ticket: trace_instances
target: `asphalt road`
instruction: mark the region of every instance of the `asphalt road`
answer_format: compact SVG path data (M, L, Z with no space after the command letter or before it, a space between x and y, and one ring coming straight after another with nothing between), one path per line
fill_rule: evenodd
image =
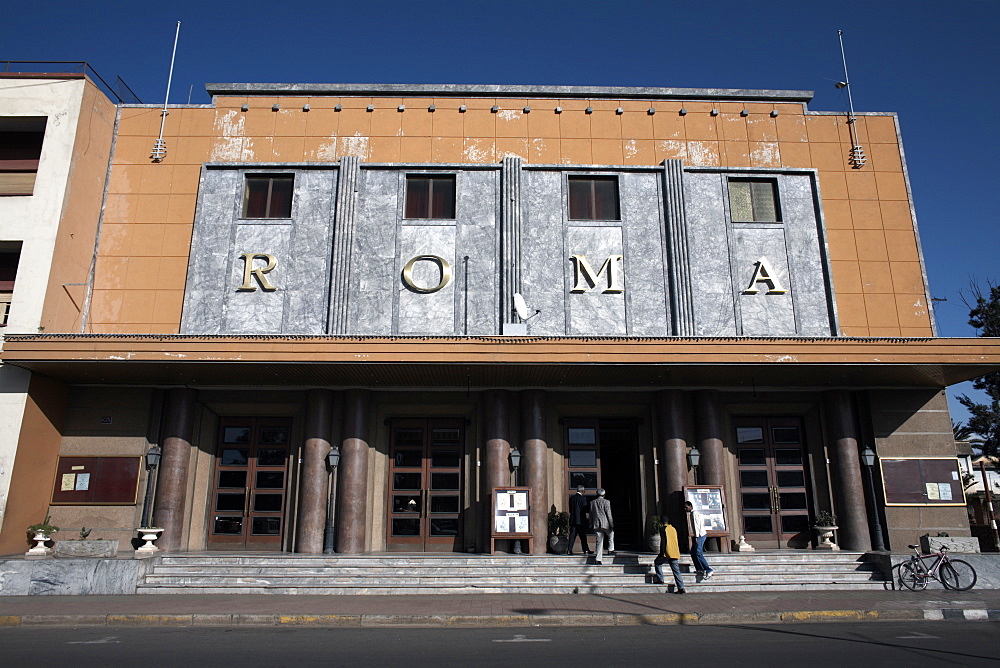
M1000 626L996 622L950 622L801 624L748 626L694 626L502 629L449 629L161 628L0 628L0 661L1 665L62 666L133 665L150 666L296 666L321 664L337 666L503 666L566 665L575 668L605 666L700 665L781 666L873 666L1000 666Z

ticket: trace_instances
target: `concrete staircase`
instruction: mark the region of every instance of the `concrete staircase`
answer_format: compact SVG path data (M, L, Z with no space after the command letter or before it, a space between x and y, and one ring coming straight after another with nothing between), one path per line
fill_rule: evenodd
M252 594L441 594L474 593L493 594L646 593L663 592L665 586L652 584L653 554L619 552L613 559L606 555L602 566L588 565L584 556L500 556L407 554L346 556L302 555L287 553L226 554L208 553L157 556L138 586L137 594L202 593ZM709 581L698 581L687 556L681 559L686 588L692 591L783 591L882 588L886 584L878 567L856 552L775 551L754 553L707 554L715 573ZM668 583L673 583L668 566L664 566Z

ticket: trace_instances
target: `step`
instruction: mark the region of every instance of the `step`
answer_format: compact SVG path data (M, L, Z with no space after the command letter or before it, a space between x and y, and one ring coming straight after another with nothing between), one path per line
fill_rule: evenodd
M583 556L381 554L377 555L219 554L162 555L154 559L138 593L217 593L334 594L537 593L649 593L667 589L662 585L652 585L653 554L620 552L613 557L606 556L602 567L591 563ZM884 588L884 583L873 564L865 562L861 553L804 551L757 554L739 553L709 554L716 575L709 581L696 579L689 561L682 561L687 587L695 591L785 591L819 589L849 589Z

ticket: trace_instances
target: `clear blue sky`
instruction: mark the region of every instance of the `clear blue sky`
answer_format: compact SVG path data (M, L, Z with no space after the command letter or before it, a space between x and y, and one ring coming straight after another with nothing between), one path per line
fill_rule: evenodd
M26 4L0 21L0 58L12 60L86 60L107 80L119 74L144 102L162 103L176 21L183 22L170 102L208 102L204 84L225 82L348 83L497 83L791 89L816 91L811 110L845 111L848 100L833 84L843 76L836 30L843 29L856 111L898 111L932 293L934 297L941 336L972 336L958 292L973 278L1000 280L1000 239L996 231L997 158L1000 154L1000 90L998 86L1000 3L993 0L919 0L714 2L554 0L457 0L319 2L246 0L226 3L209 1L129 2L50 0Z

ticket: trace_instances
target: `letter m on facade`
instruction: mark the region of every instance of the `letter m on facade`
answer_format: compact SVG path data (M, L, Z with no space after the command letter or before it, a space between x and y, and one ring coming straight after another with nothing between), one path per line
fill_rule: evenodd
M584 255L571 255L570 259L574 266L574 286L570 291L574 293L584 293L597 286L602 275L606 275L607 287L601 293L619 293L623 292L620 267L623 259L623 255L612 255L607 258L598 272L594 271Z

